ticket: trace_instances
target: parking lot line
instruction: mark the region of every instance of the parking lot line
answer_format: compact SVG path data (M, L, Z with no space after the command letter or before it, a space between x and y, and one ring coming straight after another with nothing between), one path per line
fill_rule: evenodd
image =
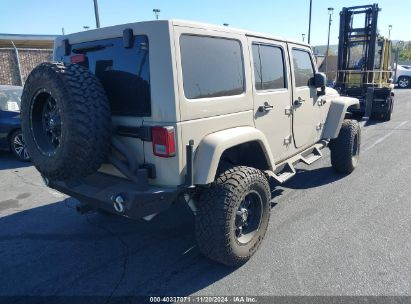
M392 130L388 133L374 142L374 143L367 147L363 149L364 152L369 150L371 149L386 139L391 136L394 132L395 131L399 129L403 126L409 122L407 121L403 121Z

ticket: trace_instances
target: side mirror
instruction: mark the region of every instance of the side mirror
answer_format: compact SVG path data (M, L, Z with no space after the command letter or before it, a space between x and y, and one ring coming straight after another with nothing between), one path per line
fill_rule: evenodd
M325 90L327 79L326 75L323 73L316 73L314 76L314 85L316 89L320 88L321 90L316 94L319 96L325 95Z
M326 86L326 83L327 79L325 74L323 73L316 73L314 76L314 86L317 88L321 88Z

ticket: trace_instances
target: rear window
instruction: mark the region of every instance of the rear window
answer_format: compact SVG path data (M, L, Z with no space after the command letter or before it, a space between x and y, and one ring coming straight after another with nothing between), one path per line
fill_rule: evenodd
M88 60L84 63L100 80L105 90L111 105L111 111L114 115L129 116L151 116L151 110L150 82L149 59L149 45L147 36L135 36L132 48L124 48L122 37L82 43L72 45L72 55L81 54L85 54ZM57 60L62 59L67 62L71 62L69 56L60 58L56 52Z
M182 35L180 39L181 55L183 78L183 83L185 96L189 99L196 99L210 97L214 97L238 95L244 92L244 71L241 45L239 41L231 39L204 36Z

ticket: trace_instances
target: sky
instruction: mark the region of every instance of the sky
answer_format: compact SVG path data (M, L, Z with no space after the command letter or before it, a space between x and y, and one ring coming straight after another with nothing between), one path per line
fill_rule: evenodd
M161 9L160 19L182 19L217 24L227 23L233 27L279 36L289 39L302 41L302 33L308 34L308 24L309 0L205 0L201 1L191 0L153 0L149 1L137 0L98 0L101 27L155 19L153 8ZM61 34L63 27L66 34L84 30L83 26L95 27L95 22L93 0L0 0L0 33L21 34ZM338 44L339 13L343 6L350 6L370 4L377 2L382 10L379 16L378 27L382 35L388 36L388 25L392 24L391 39L396 40L411 40L411 35L409 19L411 18L411 0L313 0L311 40L311 45L323 45L327 44L328 26L328 7L333 7L334 11L330 37L330 44Z

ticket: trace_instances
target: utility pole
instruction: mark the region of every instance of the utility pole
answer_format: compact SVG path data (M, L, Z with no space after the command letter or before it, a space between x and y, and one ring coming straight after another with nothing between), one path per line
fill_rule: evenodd
M302 41L303 43L305 39L305 35L307 34L302 33Z
M310 0L309 15L309 21L308 36L308 44L310 44L311 32L311 24L312 8L312 0Z
M97 0L94 0L94 8L95 14L96 24L96 28L100 28L100 23L99 16L98 5Z
M389 25L388 27L389 31L388 40L390 40L391 31L392 29L392 25Z
M329 53L330 35L330 31L332 20L332 16L334 8L330 7L328 9L329 19L328 36L327 48L326 50L324 66L325 64L325 73L329 72L328 71L328 57Z

